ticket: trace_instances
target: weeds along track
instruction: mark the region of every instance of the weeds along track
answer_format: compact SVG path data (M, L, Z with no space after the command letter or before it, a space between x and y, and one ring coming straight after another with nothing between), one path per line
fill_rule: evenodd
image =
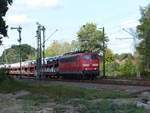
M27 79L36 81L40 81L47 82L54 81L58 82L56 81L60 82L58 81L67 82L79 83L83 83L98 84L107 84L118 85L137 86L150 86L150 80L135 79L131 80L125 79L103 79L89 80L79 80L75 79L77 80L73 79L53 79L55 78L51 79L52 78L39 79L32 77L22 77L18 79Z

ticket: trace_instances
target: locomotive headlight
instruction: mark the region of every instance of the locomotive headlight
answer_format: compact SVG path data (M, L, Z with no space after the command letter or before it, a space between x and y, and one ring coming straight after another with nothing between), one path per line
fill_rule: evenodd
M87 67L91 65L88 64L83 64L83 67Z
M98 66L98 64L92 64L92 66Z

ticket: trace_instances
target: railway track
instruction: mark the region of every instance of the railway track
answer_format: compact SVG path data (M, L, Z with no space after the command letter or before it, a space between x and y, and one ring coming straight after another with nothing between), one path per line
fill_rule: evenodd
M69 82L84 83L100 84L106 84L121 85L126 85L141 86L150 86L150 80L123 80L113 79L109 79L95 80L66 80L62 79L64 80L49 80L52 81L58 81Z
M150 80L128 80L114 79L104 79L103 80L99 80L93 81L95 83L108 84L123 85L129 85L142 86L150 86Z
M69 82L80 83L84 83L99 84L105 84L120 85L124 85L139 86L150 86L150 80L143 80L137 79L139 80L133 79L135 80L120 79L104 79L90 80L80 80L66 79L40 79L41 82L42 81L48 81L46 82L55 81ZM20 79L27 79L38 80L39 82L39 79L37 79L33 77L27 78L29 77L23 77Z

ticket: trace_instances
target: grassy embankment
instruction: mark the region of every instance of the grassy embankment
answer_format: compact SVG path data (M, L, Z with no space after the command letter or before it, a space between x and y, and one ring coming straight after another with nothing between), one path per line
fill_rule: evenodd
M13 93L17 91L24 90L29 92L32 94L25 96L21 97L18 99L24 100L24 110L32 111L33 110L33 106L39 106L42 104L50 102L54 102L58 104L71 106L77 108L77 111L81 113L149 113L150 111L147 111L142 108L137 108L134 104L128 103L130 104L117 104L112 101L115 99L126 99L131 98L133 97L124 92L114 91L107 91L109 90L100 91L92 89L87 89L70 86L56 85L42 86L44 85L35 85L27 84L25 81L24 83L10 79L9 80L6 76L5 80L1 79L0 86L0 93ZM62 113L66 111L66 108L62 107L55 106L52 111L55 113ZM5 74L3 73L2 73L0 74Z

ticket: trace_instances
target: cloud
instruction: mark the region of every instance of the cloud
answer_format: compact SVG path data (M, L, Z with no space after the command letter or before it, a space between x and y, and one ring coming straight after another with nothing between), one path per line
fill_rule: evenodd
M62 6L62 4L61 0L22 0L22 3L20 4L27 6L29 8L57 8Z
M134 19L131 19L127 20L121 23L121 28L135 28L138 24L139 26L139 21L138 21Z
M22 24L26 24L31 23L36 21L36 19L33 19L29 18L27 14L21 14L19 15L9 15L5 17L7 18L5 18L8 24L18 25Z

